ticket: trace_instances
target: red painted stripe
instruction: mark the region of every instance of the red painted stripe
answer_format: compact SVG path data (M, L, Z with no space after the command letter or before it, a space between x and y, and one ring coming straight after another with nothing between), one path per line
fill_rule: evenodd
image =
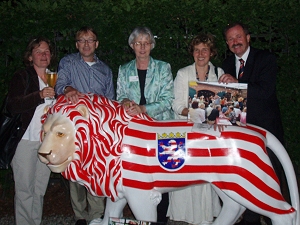
M141 130L127 129L125 131L125 135L139 138L146 140L150 140L151 141L156 139L156 136L157 134L153 132L154 133L139 131Z
M295 209L291 207L292 208L284 210L282 209L276 208L265 203L256 198L249 192L243 187L238 184L232 182L228 182L220 181L218 182L212 182L213 184L222 190L228 190L233 191L237 193L244 198L251 202L251 203L264 210L276 213L277 214L287 214L292 213L296 210ZM282 201L286 201L283 199L282 197Z
M182 174L193 173L198 174L205 173L228 174L234 174L242 177L250 182L255 186L264 192L268 195L278 200L284 201L282 195L275 190L269 187L265 182L255 175L249 171L241 167L229 165L214 166L206 165L192 166L194 165L186 165L182 168L178 170L173 172L165 170L159 166L154 165L152 166L143 165L135 163L130 162L122 161L122 165L124 170L149 174L156 173L162 173L171 174L169 173ZM216 177L220 177L219 175Z
M235 159L241 158L246 159L257 165L258 167L271 177L279 184L279 180L271 166L260 159L255 153L247 151L248 150L237 148L239 149L234 149L234 153L233 154L232 149L222 148L202 149L188 148L187 153L190 157L222 157L222 156L226 157L230 157L233 159L237 158Z
M249 192L244 188L238 184L232 182L228 182L221 181L217 182L213 182L213 184L222 190L229 190L235 192L245 199L246 199L258 207L267 211L273 212L277 214L287 214L292 213L296 210L295 209L291 207L290 209L284 209L276 208L265 203L256 198ZM206 182L202 180L184 181L160 181L146 182L138 181L130 179L123 178L122 181L124 186L126 186L138 189L147 190L151 190L156 187L157 188L164 188L173 187L177 188L206 183Z
M266 153L266 150L264 140L254 135L252 135L245 133L234 131L224 131L226 132L222 132L220 137L218 138L214 136L205 134L206 133L187 133L187 140L208 140L227 139L235 139L239 140L248 141L252 143L256 144L262 148L265 153Z
M182 121L175 121L167 122L155 121L141 120L134 118L133 118L131 122L137 123L141 125L149 126L154 127L186 127L192 127L193 125L193 123L190 123Z
M155 157L156 155L156 149L154 148L148 149L144 147L141 147L127 144L123 144L122 147L122 149L126 149L126 148L130 149L130 153L133 154L142 156Z
M192 132L191 133L187 133L187 139L190 140L215 140L218 138L215 136L204 133Z
M160 181L146 182L123 178L122 181L124 186L126 186L139 189L147 190L151 190L154 188L168 188L173 187L177 188L186 187L193 185L202 184L207 182L202 180L186 181Z
M266 148L264 140L259 137L255 135L252 135L240 132L235 131L233 132L222 132L221 137L221 138L230 139L236 139L250 142L256 144L261 147L266 154L267 154Z
M244 128L252 130L259 133L265 137L266 137L266 134L267 132L261 128L254 127L250 125L248 125Z

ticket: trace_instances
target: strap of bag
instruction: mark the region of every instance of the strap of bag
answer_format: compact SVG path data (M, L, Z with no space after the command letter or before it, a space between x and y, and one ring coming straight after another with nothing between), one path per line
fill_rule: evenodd
M217 77L218 78L219 78L218 75L218 67L215 67L215 73Z

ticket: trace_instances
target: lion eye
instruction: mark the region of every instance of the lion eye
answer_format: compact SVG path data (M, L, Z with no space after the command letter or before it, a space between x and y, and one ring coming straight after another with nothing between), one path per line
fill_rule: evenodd
M41 138L42 141L45 137L46 135L46 132L44 131L42 131Z
M64 135L65 134L61 132L57 132L57 136L59 137L63 137Z

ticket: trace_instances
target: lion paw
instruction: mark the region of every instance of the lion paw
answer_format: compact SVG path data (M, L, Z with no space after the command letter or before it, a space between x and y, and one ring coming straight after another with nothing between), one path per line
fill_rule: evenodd
M150 198L151 202L153 202L154 205L158 205L162 199L162 194L159 192L155 190L152 190L150 194Z

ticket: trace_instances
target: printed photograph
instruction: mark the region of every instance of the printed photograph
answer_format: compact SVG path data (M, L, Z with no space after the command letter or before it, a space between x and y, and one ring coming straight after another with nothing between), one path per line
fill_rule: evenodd
M247 100L247 84L239 83L224 84L216 82L206 82L190 81L188 85L189 85L189 94L188 98L189 108L189 112L188 121L194 123L199 123L201 124L206 123L210 125L216 124L219 125L233 125L246 126Z

